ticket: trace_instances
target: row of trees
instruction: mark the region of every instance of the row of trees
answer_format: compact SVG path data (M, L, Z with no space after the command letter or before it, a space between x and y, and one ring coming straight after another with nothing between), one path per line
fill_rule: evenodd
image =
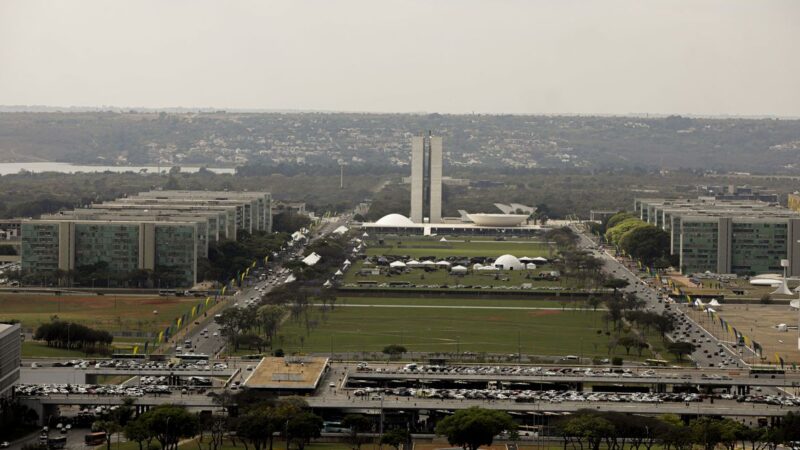
M186 283L186 275L181 269L171 266L157 266L154 270L144 269L136 269L126 272L111 269L110 264L106 261L99 261L93 264L80 266L70 270L59 269L52 271L13 271L5 273L8 278L26 285L60 286L71 287L75 286L92 287L169 288L178 287L184 287Z
M287 313L287 308L277 304L262 304L244 308L226 308L216 320L220 324L222 334L237 352L241 346L262 352L267 347L273 347L277 332Z
M631 415L617 412L600 412L592 410L582 410L557 422L556 428L563 441L563 449L598 450L602 445L609 450L623 449L627 445L629 449L636 450L643 448L647 450L657 447L667 450L689 450L698 446L706 450L712 450L720 444L727 450L733 450L738 447L755 450L768 449L773 450L780 444L800 440L800 415L789 413L782 419L780 425L769 427L751 428L736 420L707 417L700 417L687 423L675 415L669 414L655 417Z
M152 441L157 441L163 450L176 450L180 439L196 438L199 449L219 450L227 438L235 447L239 440L246 450L274 450L274 438L280 435L286 442L286 447L303 450L312 439L320 437L323 427L323 419L312 412L301 397L288 397L278 400L252 393L226 394L214 398L223 409L223 414L191 414L182 406L165 405L151 409L134 418L131 400L99 418L93 425L93 430L106 432L109 450L112 433L123 431L127 439L138 444L139 450L150 449ZM676 415L644 416L584 409L555 421L552 425L557 435L561 437L564 450L598 450L603 447L609 450L651 450L656 447L665 450L690 450L699 446L705 450L714 450L718 445L730 450L741 448L755 450L775 450L778 445L800 440L800 415L790 412L774 426L753 428L728 418L699 417L687 422ZM517 425L510 415L501 411L472 407L458 411L436 423L435 434L446 437L450 444L469 450L476 450L482 446L490 446L498 434L513 440L518 439ZM353 450L358 450L373 439L367 434L379 432L375 419L361 414L348 414L341 420L341 428L348 430L345 439ZM397 448L410 441L408 431L401 428L384 430L380 443Z
M26 430L34 430L39 417L36 411L24 405L20 404L18 400L10 397L0 397L0 441L10 441L19 436Z
M290 285L284 285L274 288L267 294L247 308L230 308L223 311L217 321L221 326L221 333L227 338L230 345L237 351L242 346L262 352L266 347L275 348L276 340L283 339L278 334L280 327L287 319L304 324L307 334L323 320L328 309L335 308L336 297L333 290L322 286L325 280L342 265L347 256L347 236L325 238L311 243L305 248L305 253L317 253L321 257L319 262L313 266L307 266L299 260L284 263L283 266L291 270L297 280ZM312 314L313 303L321 303L322 318Z
M632 257L649 266L654 265L658 268L667 268L675 263L670 254L670 238L669 233L653 225L646 223L631 213L622 211L612 216L594 230L594 231L604 235L607 242L612 243Z
M237 230L237 240L227 239L209 243L208 258L198 258L197 270L199 280L217 280L226 282L251 265L254 260L260 260L280 250L289 237L287 233L270 233L263 231L254 231L252 234L244 230Z
M110 333L104 330L96 330L81 324L56 320L52 322L42 324L37 329L34 335L34 340L41 340L45 341L47 346L57 348L64 349L81 350L87 353L109 353L113 337Z

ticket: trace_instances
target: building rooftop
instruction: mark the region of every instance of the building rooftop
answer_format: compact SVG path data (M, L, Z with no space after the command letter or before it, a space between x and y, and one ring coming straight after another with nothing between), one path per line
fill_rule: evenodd
M315 390L328 364L328 358L320 357L264 357L243 384L248 388L255 389L288 390Z
M761 219L776 218L800 218L800 213L788 209L772 203L749 200L723 200L712 198L701 197L696 199L637 198L635 203L643 208L653 208L658 211L664 212L674 216L695 217L724 217Z

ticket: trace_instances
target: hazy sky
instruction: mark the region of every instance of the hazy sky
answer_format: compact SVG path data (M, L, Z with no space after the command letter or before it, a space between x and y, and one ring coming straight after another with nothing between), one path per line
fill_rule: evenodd
M406 112L499 113L660 113L800 116L800 1L729 0L641 1L573 0L289 0L285 1L189 0L0 0L0 104L6 105L200 107Z

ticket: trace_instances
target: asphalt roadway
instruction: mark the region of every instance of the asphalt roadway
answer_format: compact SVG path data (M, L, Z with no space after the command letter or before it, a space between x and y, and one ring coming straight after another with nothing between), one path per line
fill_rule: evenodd
M669 308L686 318L686 322L689 326L688 334L697 341L695 351L689 356L696 363L698 368L725 368L732 369L748 367L743 358L753 355L748 348L743 355L733 349L730 343L722 342L696 323L687 315L681 311L676 303ZM601 259L604 263L603 270L610 275L628 281L629 286L621 290L625 293L630 292L636 293L640 299L645 300L646 310L658 313L664 313L666 303L659 301L660 295L608 251L599 250L596 243L576 227L572 227L580 237L579 246ZM721 354L714 354L722 349Z
M185 347L185 340L191 341L192 347L195 353L207 354L212 358L217 356L225 349L225 340L221 334L221 327L211 318L205 325L196 327L185 337L171 348L169 354L176 355L176 346ZM272 273L264 280L257 280L252 277L246 279L247 285L238 291L227 307L243 307L246 300L253 298L259 298L276 287L281 285L289 274L282 266L272 266ZM352 214L346 214L334 218L321 224L318 228L312 231L309 242L313 242L331 233L338 227L347 223L351 220ZM302 256L306 246L302 245L291 249L291 256ZM263 288L263 294L258 290ZM202 335L204 330L208 331Z
M312 408L351 411L406 410L455 410L478 406L489 409L508 411L550 413L572 412L588 408L600 411L617 411L638 414L686 414L736 416L781 416L797 408L786 408L774 405L756 403L744 404L731 400L718 400L714 402L694 402L687 405L681 402L663 403L576 402L568 401L555 403L545 402L515 402L506 400L442 399L399 397L355 397L337 389L324 390L317 395L304 398ZM194 410L213 409L218 407L211 396L194 394L184 395L173 394L164 396L148 395L134 398L134 404L154 406L165 404L183 405ZM95 406L120 404L122 399L118 397L76 394L72 395L54 395L37 398L43 405L88 405Z

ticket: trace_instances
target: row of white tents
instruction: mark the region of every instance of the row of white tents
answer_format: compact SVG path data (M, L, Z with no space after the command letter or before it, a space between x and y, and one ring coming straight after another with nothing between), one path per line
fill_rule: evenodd
M503 255L490 264L483 264L477 263L472 266L472 270L492 271L495 270L533 270L537 268L537 264L544 264L548 262L547 258L539 257L532 258L528 257L517 258L511 255ZM408 261L403 261L397 260L389 263L389 267L398 269L411 268L437 268L448 269L452 272L457 273L466 273L469 269L462 265L457 265L453 266L451 262L445 260L435 261L431 260L419 261L413 259Z

